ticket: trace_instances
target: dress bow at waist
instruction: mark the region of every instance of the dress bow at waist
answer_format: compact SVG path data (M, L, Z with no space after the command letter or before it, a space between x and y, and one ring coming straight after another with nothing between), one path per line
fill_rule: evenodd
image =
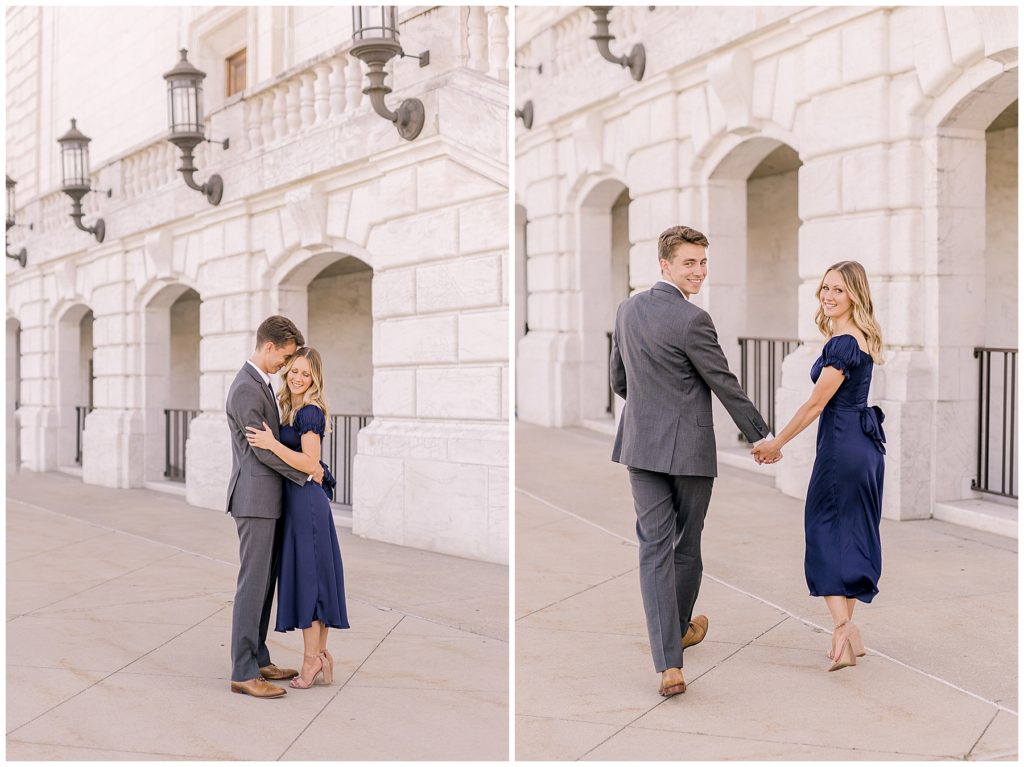
M329 467L321 460L320 464L323 469L324 473L321 485L329 500L333 501L336 487L336 481L330 471Z
M881 454L885 455L886 451L884 445L886 441L882 424L885 418L885 414L879 406L866 406L859 407L850 407L834 406L835 410L850 412L858 412L860 416L860 425L865 435L872 439L876 447Z

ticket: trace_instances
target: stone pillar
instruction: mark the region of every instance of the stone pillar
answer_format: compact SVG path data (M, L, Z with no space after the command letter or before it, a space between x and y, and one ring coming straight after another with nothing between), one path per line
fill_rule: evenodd
M562 213L562 179L559 173L554 142L547 142L535 148L530 155L523 158L524 178L530 179L524 195L525 207L531 214L526 226L526 268L529 291L526 300L531 329L519 342L517 350L517 416L524 421L545 426L562 426L579 421L574 409L579 385L579 344L568 333L574 326L570 311L579 294L570 291L572 260L564 251L562 237L568 216Z
M50 305L42 296L42 279L36 278L8 288L9 305L16 306L20 323L20 354L19 369L21 390L16 435L19 445L21 467L33 471L48 471L57 468L58 413L55 404L56 383L50 367L53 356L52 345L56 335L55 328L47 323L51 310Z
M189 504L224 511L226 507L226 494L231 472L232 451L225 409L228 390L238 371L254 350L256 327L268 314L269 298L266 292L257 290L247 281L240 283L217 278L216 274L251 274L250 255L244 253L218 259L214 273L202 286L202 303L200 307L200 414L191 422L186 449L186 498Z
M373 379L373 422L359 433L354 470L353 532L383 541L498 562L507 562L508 363L507 358L508 311L503 283L508 250L508 198L505 192L455 208L450 199L459 193L460 166L447 160L450 182L418 198L432 209L387 221L371 229L367 248L373 255L374 374Z
M974 497L969 487L975 472L975 448L977 440L978 364L972 349L985 343L985 244L986 220L985 195L986 144L984 130L950 129L923 143L927 165L935 184L927 184L924 219L927 290L927 345L936 360L935 430L930 441L934 448L933 501L953 500Z
M7 460L6 458L7 470L18 470L20 462L18 455L19 451L19 444L17 420L17 408L20 404L19 396L20 380L20 326L16 318L10 317L7 319L6 338L6 382L7 390L5 406L5 413L8 425L6 440Z
M708 250L708 275L700 295L702 307L710 313L717 331L719 343L728 361L730 369L739 377L740 368L739 337L746 334L747 231L747 183L745 178L712 178L704 186L704 232L710 244ZM712 397L716 442L721 449L741 445L737 438L738 428L717 397Z
M93 325L93 404L95 408L87 417L83 441L82 474L84 483L110 487L126 488L144 486L145 476L144 426L141 396L142 375L138 316L126 310L131 283L120 281L95 288L91 297L95 318Z

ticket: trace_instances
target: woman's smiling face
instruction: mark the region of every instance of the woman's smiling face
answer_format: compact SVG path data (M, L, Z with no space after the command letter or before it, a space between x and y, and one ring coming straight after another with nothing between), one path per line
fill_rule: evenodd
M294 361L287 375L287 385L291 393L301 395L309 388L312 382L312 376L310 366L306 357L297 357Z
M837 270L832 270L825 275L819 295L822 309L826 316L834 320L842 317L852 310L852 303L842 274Z

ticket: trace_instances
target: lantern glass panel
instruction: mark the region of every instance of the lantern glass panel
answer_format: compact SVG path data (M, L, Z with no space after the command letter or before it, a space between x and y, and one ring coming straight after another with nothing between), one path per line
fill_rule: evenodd
M15 189L13 183L7 187L6 217L6 221L13 222L15 218Z
M201 94L201 84L193 79L171 79L168 89L169 99L168 103L170 128L172 133L202 133Z
M358 40L374 40L379 39L398 40L397 11L396 6L353 6L353 39Z
M64 186L89 186L88 151L87 145L81 142L67 142L62 145L62 165Z

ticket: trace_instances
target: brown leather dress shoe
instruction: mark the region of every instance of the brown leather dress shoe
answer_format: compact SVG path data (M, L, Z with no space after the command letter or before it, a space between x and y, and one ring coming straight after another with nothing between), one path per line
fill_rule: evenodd
M682 645L683 649L700 643L705 638L709 625L708 618L703 615L698 615L691 620L682 641Z
M247 694L259 698L275 698L285 696L286 690L271 684L262 677L255 678L241 682L231 681L231 691L235 693Z
M299 673L296 669L280 668L272 663L268 665L260 668L260 673L264 679L273 680L287 680L296 677Z
M664 697L669 697L686 692L686 685L680 668L671 668L665 670L662 674L661 684L659 688L659 694Z

